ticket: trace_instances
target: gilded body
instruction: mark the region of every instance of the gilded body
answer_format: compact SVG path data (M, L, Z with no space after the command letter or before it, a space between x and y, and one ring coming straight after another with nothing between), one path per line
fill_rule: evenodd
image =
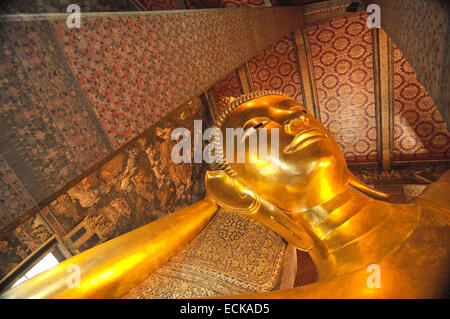
M81 297L118 298L139 283L195 235L213 214L218 205L227 209L249 215L276 232L300 250L308 251L316 264L320 276L317 283L287 290L235 297L278 298L437 298L446 296L449 270L450 172L426 189L424 193L411 204L393 205L367 196L384 198L385 195L372 190L358 181L348 170L342 153L329 132L299 103L278 93L263 92L250 96L244 96L232 102L219 117L218 126L225 134L226 128L254 128L258 135L261 128L267 128L269 141L272 137L272 129L277 127L279 134L279 155L274 159L269 145L268 156L257 157L256 161L240 163L226 162L217 164L215 169L208 172L205 183L208 196L205 200L189 208L145 226L153 235L149 236L147 231L136 231L126 234L74 257L81 266L83 276L92 280L82 283L82 289L75 290L63 286L67 276L64 272L74 259L70 259L54 268L6 292L2 297L43 297ZM378 281L372 282L373 274L367 270L378 269ZM247 159L256 155L245 148ZM178 236L167 236L172 230L176 230ZM92 263L93 253L101 258ZM119 284L120 291L112 289ZM160 253L154 258L155 249ZM134 266L139 272L131 271Z
M254 297L333 298L352 298L375 297L395 298L422 297L427 298L446 296L448 286L450 234L449 217L450 171L412 204L396 205L373 199L366 195L384 198L383 194L373 191L358 181L348 170L341 151L329 132L300 103L281 95L263 95L258 98L239 101L229 108L220 126L224 134L227 127L253 127L257 130L279 128L279 154L277 158L259 158L256 165L249 162L241 163L225 163L226 170L209 172L206 181L207 191L221 206L247 213L274 230L299 249L309 252L318 269L319 282L308 286L258 295ZM372 283L371 270L377 268L380 282Z

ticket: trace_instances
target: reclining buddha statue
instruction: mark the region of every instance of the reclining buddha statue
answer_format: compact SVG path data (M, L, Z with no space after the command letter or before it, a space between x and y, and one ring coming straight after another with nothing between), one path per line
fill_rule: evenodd
M279 92L257 92L234 99L223 109L215 124L225 137L227 128L243 128L246 132L250 127L258 134L259 130L266 129L268 140L278 139L278 150L270 150L273 144L267 143L268 149L264 156L250 150L249 143L245 143L245 161L230 160L222 154L238 146L223 139L223 150L215 155L222 160L212 164L205 178L206 197L201 201L77 255L49 270L3 293L2 298L122 298L175 256L204 229L219 208L249 217L256 223L264 225L299 250L308 252L317 268L318 278L317 282L293 288L228 296L250 298L443 298L448 290L450 234L450 171L428 187L422 195L407 204L391 204L382 200L386 195L371 189L350 173L339 147L329 132L298 102ZM76 286L67 282L73 274L73 264L80 272L80 280Z

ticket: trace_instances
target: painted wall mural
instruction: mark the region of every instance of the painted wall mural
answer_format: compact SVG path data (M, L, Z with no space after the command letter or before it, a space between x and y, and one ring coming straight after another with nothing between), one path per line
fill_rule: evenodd
M193 132L194 119L203 121L205 129L212 124L201 98L197 98L166 117L141 137L96 171L84 179L42 210L41 213L55 229L55 233L62 237L67 248L74 254L78 253L105 241L125 233L202 199L204 195L203 181L206 165L190 163L175 164L171 159L171 151L176 142L171 140L170 136L173 128L184 127Z
M376 130L373 67L372 40L371 31L366 25L366 14L352 16L335 19L319 25L308 25L307 30L311 52L314 76L317 88L321 120L326 127L334 136L341 148L348 163L363 162L375 162L377 158Z
M294 45L290 36L286 37L272 45L259 54L248 61L248 66L255 91L262 90L279 90L290 96L300 102L302 102L302 96L295 52Z
M391 170L379 170L377 166L366 167L350 166L350 170L362 181L372 188L390 195L388 202L393 203L407 203L416 197L420 195L429 184L438 180L446 171L450 169L450 163L422 163L396 164Z
M204 130L211 125L211 120L206 106L200 98L195 99L172 112L109 161L41 210L39 214L29 219L0 241L0 278L33 252L53 234L58 236L70 253L74 255L110 239L132 230L198 201L204 197L204 175L207 168L205 164L175 164L171 159L172 146L177 142L170 139L170 134L174 128L185 127L192 131L194 120L203 120ZM44 221L51 227L46 227Z
M397 46L394 46L394 160L400 161L404 160L443 159L450 159L450 133L438 109L411 66Z
M7 167L2 169L16 176L1 179L1 189L11 189L13 180L18 180L27 194L16 205L37 210L57 191L157 122L167 114L224 76L269 45L302 24L300 10L289 8L276 8L268 10L205 10L171 13L152 13L138 12L84 16L81 29L67 29L66 19L58 15L29 19L17 16L13 19L3 18L0 22L0 52L2 63L0 67L0 150ZM20 210L12 215L6 206L12 203L6 193L1 193L0 197L4 212L0 220L0 235L13 229L23 220ZM263 29L274 23L278 25L269 32Z
M17 266L27 257L34 252L49 239L52 237L53 233L47 226L43 218L39 215L35 215L28 219L13 231L8 234L5 238L0 239L0 279L15 268Z
M349 167L350 171L362 181L367 184L375 185L376 184L407 184L430 183L438 180L446 171L450 169L450 163L422 163L397 164L389 170L381 170L375 166L358 166L354 165Z

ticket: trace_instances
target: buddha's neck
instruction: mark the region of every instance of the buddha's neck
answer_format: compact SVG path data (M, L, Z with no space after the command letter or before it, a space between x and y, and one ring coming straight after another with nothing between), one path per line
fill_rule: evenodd
M305 222L310 226L313 232L326 248L327 253L323 254L323 247L320 251L310 250L311 255L319 269L319 275L323 278L333 274L341 274L363 268L372 263L378 262L402 243L417 226L418 218L418 211L413 205L393 205L385 202L374 200L359 192L349 187L326 203L325 203L298 215Z

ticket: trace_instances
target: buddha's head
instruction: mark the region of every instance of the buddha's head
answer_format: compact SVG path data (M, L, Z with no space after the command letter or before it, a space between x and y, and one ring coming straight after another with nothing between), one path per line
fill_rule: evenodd
M258 142L261 138L260 132L265 128L267 133L267 156L261 156L260 149L256 152L250 152L249 136L245 136L245 161L241 163L237 162L237 158L233 161L228 161L222 166L230 176L274 205L285 211L292 212L301 212L327 201L342 191L347 184L348 174L345 160L339 147L331 135L321 123L317 120L298 102L284 95L267 92L261 92L251 96L245 96L233 101L223 112L219 118L218 125L225 137L227 128L243 128L245 132L254 127ZM224 137L224 155L232 146L237 155L237 141L231 145L227 145L227 139ZM276 136L278 129L278 150L271 150L273 140Z
M278 233L298 248L308 250L315 245L316 240L302 220L302 213L327 202L346 189L349 184L372 197L387 198L387 195L373 190L359 181L349 172L341 150L327 129L317 120L298 102L280 93L272 92L257 92L236 99L227 105L218 117L216 125L221 131L223 138L223 149L218 155L221 159L221 163L212 165L212 170L207 172L205 186L208 195L216 200L219 205L234 212L253 214L256 219ZM262 144L268 149L261 154L261 144L257 143L257 150L251 149L249 140L257 136L256 140L260 141L265 131L267 135L267 143ZM237 129L242 128L245 133L241 136L233 138L233 144L227 136L227 129ZM244 146L244 160L238 161L238 138ZM231 148L234 158L230 158L227 153ZM215 139L216 147L221 144Z

